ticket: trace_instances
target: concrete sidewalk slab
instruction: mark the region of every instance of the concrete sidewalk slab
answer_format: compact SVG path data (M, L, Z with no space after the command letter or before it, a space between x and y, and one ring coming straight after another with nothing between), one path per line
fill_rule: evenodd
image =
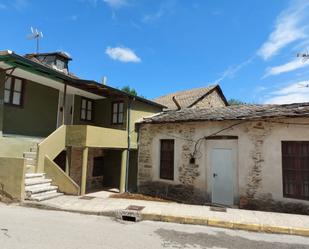
M254 211L248 210L227 208L225 212L211 211L209 206L188 205L170 202L160 202L112 198L95 198L86 200L76 196L61 196L56 198L40 202L31 202L27 201L22 203L22 205L63 211L76 212L87 214L102 215L116 217L122 211L131 205L141 206L145 207L141 211L137 211L138 215L143 220L163 221L187 224L205 225L224 228L237 229L260 232L290 234L296 235L309 236L309 216L269 212Z

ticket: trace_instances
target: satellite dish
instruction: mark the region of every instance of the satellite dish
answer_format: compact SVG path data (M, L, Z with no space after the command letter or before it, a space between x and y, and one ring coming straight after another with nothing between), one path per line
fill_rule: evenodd
M36 28L34 29L32 26L31 28L31 34L27 36L27 39L35 39L36 41L36 53L39 53L39 40L43 38L43 33Z

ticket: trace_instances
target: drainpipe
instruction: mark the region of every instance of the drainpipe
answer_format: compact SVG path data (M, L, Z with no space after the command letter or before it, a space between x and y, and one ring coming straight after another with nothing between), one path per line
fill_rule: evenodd
M128 98L128 102L127 119L127 153L126 168L125 185L125 192L128 192L128 188L129 170L130 152L130 145L131 141L130 134L130 130L131 112L131 100L132 99Z

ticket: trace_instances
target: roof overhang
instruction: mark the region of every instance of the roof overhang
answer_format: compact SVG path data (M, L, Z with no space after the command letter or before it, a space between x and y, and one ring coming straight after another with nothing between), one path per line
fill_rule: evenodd
M52 83L57 86L57 89L63 89L63 84L67 84L68 88L75 88L92 94L93 98L111 97L126 98L132 99L152 105L162 109L162 108L166 107L155 102L145 99L141 97L132 95L115 88L105 85L104 85L92 80L85 80L76 78L61 72L48 67L44 65L33 61L17 54L11 51L7 50L8 51L0 51L0 68L7 69L5 68L15 67L14 74L15 76L17 73L25 75L31 80L30 77L34 78L33 73L37 77L42 77L40 82L41 83L43 78L47 85L52 86L48 83L54 82ZM47 82L46 78L50 80Z

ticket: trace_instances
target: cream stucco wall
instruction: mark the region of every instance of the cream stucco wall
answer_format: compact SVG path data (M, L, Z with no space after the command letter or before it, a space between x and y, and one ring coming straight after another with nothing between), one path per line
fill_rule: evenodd
M279 122L290 123L308 123L308 119L290 119L272 120L272 122L257 121L253 122L242 121L242 123L215 135L235 136L239 139L231 140L207 140L203 139L199 146L196 156L195 166L189 163L190 154L194 149L194 142L203 137L211 135L225 128L237 123L233 121L182 123L166 124L143 124L140 129L139 151L138 184L143 191L148 188L149 183L156 182L174 185L193 186L196 191L211 202L211 190L212 170L210 164L211 153L209 152L214 148L232 148L235 153L234 160L235 165L234 180L234 201L237 205L240 196L247 196L259 199L270 199L276 201L300 203L309 205L309 201L293 199L283 197L281 141L287 140L296 141L309 141L309 130L307 125L283 124ZM168 181L159 179L159 141L166 138L170 139L175 138L175 170L174 181Z

